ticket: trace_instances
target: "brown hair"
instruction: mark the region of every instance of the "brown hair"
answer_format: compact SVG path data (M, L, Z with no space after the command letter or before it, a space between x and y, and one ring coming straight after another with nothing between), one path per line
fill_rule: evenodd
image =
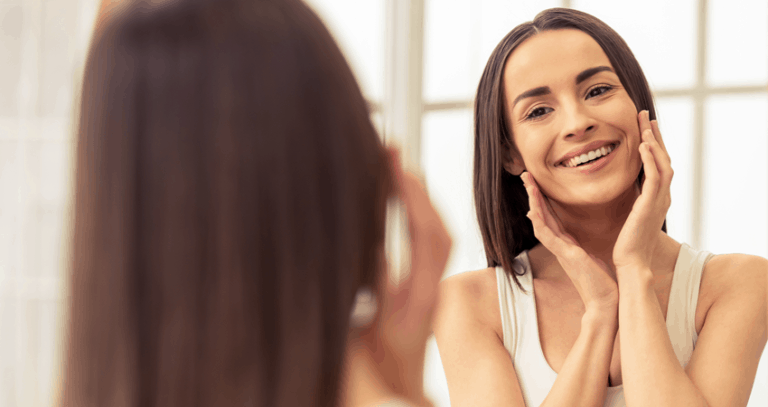
M188 0L153 6L137 3L108 18L91 46L86 64L76 154L75 219L68 332L62 402L65 407L240 406L334 406L337 402L350 313L357 288L375 285L383 244L385 203L390 189L389 160L369 118L367 105L340 50L317 16L300 0Z
M590 35L601 47L606 54L622 84L639 111L648 110L652 121L656 117L652 94L640 65L627 45L617 33L602 21L584 12L563 8L554 8L540 12L532 22L526 22L516 27L502 39L492 53L485 67L478 87L475 104L474 194L477 216L489 267L501 266L520 285L512 267L513 259L523 251L533 248L538 242L534 235L532 224L526 215L529 210L528 197L520 177L508 173L503 167L506 154L514 147L511 131L506 122L503 82L503 71L509 55L524 41L542 31L564 29L577 29ZM642 169L636 181L641 182L643 174ZM661 229L666 232L666 221Z

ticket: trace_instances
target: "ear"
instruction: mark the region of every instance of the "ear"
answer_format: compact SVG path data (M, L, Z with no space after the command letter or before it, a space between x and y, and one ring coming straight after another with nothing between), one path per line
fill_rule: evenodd
M525 165L522 158L516 150L508 148L505 153L506 156L503 165L506 171L513 175L518 176L522 174L526 169Z

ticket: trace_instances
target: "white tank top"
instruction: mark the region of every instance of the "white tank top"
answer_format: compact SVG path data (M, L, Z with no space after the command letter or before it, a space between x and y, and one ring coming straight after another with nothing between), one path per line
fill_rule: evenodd
M516 257L513 267L526 293L521 291L510 276L500 267L496 267L496 274L503 333L503 342L512 359L525 402L527 407L535 407L541 404L554 384L557 375L548 364L541 348L533 289L531 269L527 250ZM666 322L668 333L676 355L684 368L690 360L697 338L695 327L695 316L703 267L714 254L704 251L696 251L683 242L675 266L670 291ZM607 388L604 407L625 407L623 385Z

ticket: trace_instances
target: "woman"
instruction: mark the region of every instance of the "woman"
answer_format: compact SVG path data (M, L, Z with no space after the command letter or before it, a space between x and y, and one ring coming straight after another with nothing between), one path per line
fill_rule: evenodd
M738 254L713 256L680 243L665 233L664 221L670 202L671 163L656 122L652 96L640 66L622 39L603 22L585 13L567 9L549 9L511 31L493 51L479 84L475 110L475 200L489 268L451 277L442 283L440 308L434 329L454 406L743 406L747 403L766 336L766 259Z
M268 406L365 406L397 399L423 406L422 378L425 343L430 327L429 316L451 243L421 184L412 174L404 174L395 153L385 151L371 123L365 101L342 54L316 15L300 0L193 0L119 3L100 23L86 63L76 157L75 222L69 320L62 405L75 407ZM410 278L397 287L387 278L383 247L386 200L397 193L409 213L412 258ZM363 297L368 289L379 295L377 315L355 306L356 293Z

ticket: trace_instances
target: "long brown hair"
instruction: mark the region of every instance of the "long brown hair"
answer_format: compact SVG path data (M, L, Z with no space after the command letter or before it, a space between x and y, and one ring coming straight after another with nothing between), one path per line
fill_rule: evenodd
M475 126L474 173L474 194L477 216L489 267L501 266L520 285L512 267L513 259L523 251L530 249L539 243L534 234L532 225L526 215L529 210L528 197L520 177L508 173L503 166L505 158L514 145L510 128L506 122L503 77L504 68L509 55L524 41L542 31L564 29L578 29L590 35L601 47L606 54L622 84L633 101L638 111L648 110L652 121L656 116L652 93L640 65L627 45L617 33L602 21L584 12L563 8L554 8L540 12L533 21L520 24L504 37L492 53L485 67L478 87L474 109ZM636 181L640 184L643 176L642 169ZM661 229L666 232L666 221Z
M76 155L75 217L68 334L62 402L64 407L241 406L331 406L337 403L350 312L357 287L375 284L383 244L385 203L391 187L387 155L370 121L367 105L344 58L320 19L299 0L187 0L153 6L137 2L104 21L90 48L86 65Z

